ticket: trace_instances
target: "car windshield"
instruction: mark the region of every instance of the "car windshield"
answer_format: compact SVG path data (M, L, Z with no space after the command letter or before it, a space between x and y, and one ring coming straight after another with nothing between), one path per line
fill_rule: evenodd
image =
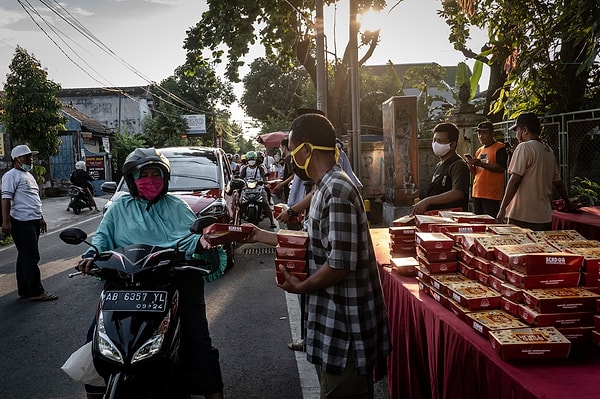
M169 159L171 168L171 176L169 184L169 191L179 191L202 190L220 187L220 178L218 165L213 161L207 158L201 157L186 157L184 158L173 158Z

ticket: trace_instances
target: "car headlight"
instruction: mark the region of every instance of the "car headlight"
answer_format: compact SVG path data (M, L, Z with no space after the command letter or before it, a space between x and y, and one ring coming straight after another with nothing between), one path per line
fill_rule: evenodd
M110 339L106 333L104 325L102 312L99 312L97 324L97 344L99 353L103 356L113 361L123 364L124 360L122 354L116 346Z
M217 216L222 215L227 213L227 208L224 199L217 199L199 213L199 216Z

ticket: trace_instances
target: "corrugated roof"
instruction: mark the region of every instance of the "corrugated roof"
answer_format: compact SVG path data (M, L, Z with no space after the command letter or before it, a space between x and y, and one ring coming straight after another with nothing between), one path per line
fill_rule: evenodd
M103 134L111 134L110 130L105 127L104 125L85 114L79 111L75 108L69 105L63 105L62 110L63 112L80 123L83 131L94 133Z

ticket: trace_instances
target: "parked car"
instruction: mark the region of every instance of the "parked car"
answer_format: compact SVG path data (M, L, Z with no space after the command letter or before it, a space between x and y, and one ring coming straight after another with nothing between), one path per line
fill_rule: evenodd
M180 197L187 202L197 216L215 216L219 223L231 223L233 219L233 200L231 194L235 189L236 183L225 153L221 148L199 147L171 147L158 149L170 162L171 172L168 192ZM113 194L109 201L103 207L104 212L110 207L113 201L129 191L125 181L122 177L118 183L110 181L103 183L101 187L103 191ZM234 265L234 243L225 247L228 260L228 269Z

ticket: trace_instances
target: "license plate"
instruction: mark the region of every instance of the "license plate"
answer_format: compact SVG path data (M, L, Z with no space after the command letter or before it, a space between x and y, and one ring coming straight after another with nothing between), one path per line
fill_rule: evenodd
M102 310L117 311L124 311L135 312L139 311L154 312L164 312L167 304L167 291L106 291L102 305Z

